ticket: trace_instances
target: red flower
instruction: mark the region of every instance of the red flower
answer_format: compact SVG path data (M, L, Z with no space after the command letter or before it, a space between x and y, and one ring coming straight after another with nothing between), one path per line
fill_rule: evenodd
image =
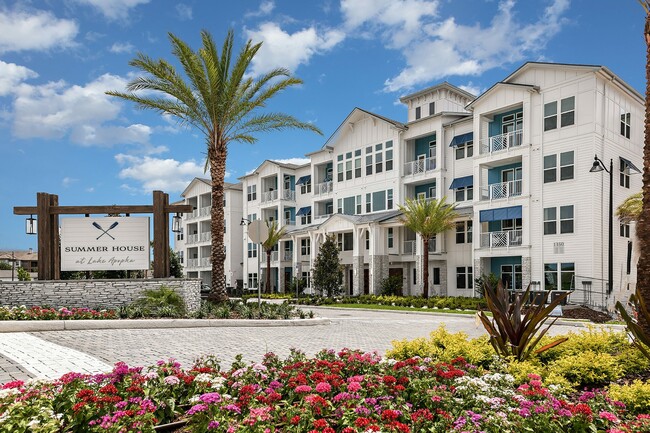
M290 423L293 425L297 425L300 421L300 417L299 415L295 415L295 416L291 418Z
M314 420L313 424L316 429L323 429L327 427L328 427L328 422L324 419L316 419L318 420Z
M105 386L101 388L100 388L99 392L105 394L117 394L118 392L117 388L112 384L109 384Z

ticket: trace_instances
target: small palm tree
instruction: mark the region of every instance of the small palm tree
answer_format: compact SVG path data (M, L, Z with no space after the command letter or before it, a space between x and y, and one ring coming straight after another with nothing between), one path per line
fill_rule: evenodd
M291 76L287 69L277 68L255 80L246 74L261 45L248 40L233 60L234 33L229 30L220 53L208 31L201 31L202 47L196 51L173 34L169 33L173 56L181 63L183 75L179 74L173 65L163 59L155 60L142 53L138 53L135 59L131 60L130 65L146 74L131 81L127 87L127 92L111 91L107 94L135 102L138 108L149 109L175 117L183 125L191 125L204 135L207 151L206 172L209 168L212 182L211 233L212 291L210 299L219 303L227 300L224 264L226 255L224 247L224 212L223 208L226 161L229 143L256 143L256 133L293 128L303 129L321 133L314 125L302 122L287 114L275 112L259 113L275 95L288 88L303 83L299 79Z
M408 228L412 230L421 236L423 240L423 261L422 265L423 273L423 297L428 299L429 275L428 269L429 253L429 240L438 233L442 233L452 228L454 224L454 219L458 216L455 210L455 205L450 205L446 203L446 196L439 200L407 199L404 205L398 207L403 213L399 220Z
M268 233L268 238L262 243L262 247L266 253L267 266L266 272L265 293L271 293L271 255L274 248L279 242L286 232L286 227L279 227L278 221L267 221Z
M642 192L640 192L630 196L620 205L617 207L616 214L622 222L627 222L638 221L640 215L642 210Z

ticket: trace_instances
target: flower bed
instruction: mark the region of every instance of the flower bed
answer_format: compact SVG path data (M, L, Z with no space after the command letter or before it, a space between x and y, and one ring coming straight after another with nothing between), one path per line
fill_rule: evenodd
M68 374L51 383L38 382L27 384L16 382L5 384L0 392L0 431L23 432L153 432L155 425L180 420L178 431L189 432L259 433L286 432L334 433L399 432L604 432L613 433L650 431L650 416L626 410L624 404L611 400L604 391L592 390L566 395L553 386L546 387L538 375L530 375L526 384L516 386L512 376L496 371L491 372L469 364L460 357L448 363L437 363L425 358L411 358L401 361L386 360L374 354L345 350L338 353L325 351L310 359L295 351L285 361L269 353L262 362L245 366L238 359L228 371L221 371L215 359L205 358L187 371L171 360L146 369L117 364L111 373L96 375Z
M64 308L56 309L49 307L32 306L28 308L24 306L18 307L0 307L0 320L71 320L94 319L98 320L107 319L117 319L119 314L114 310L95 310L87 308Z
M481 298L465 297L431 297L427 299L415 296L406 296L362 295L361 296L343 297L336 297L332 298L326 297L312 296L295 300L295 303L306 305L336 305L336 303L370 305L382 305L403 307L441 309L462 310L471 310L486 309L486 304L485 299Z

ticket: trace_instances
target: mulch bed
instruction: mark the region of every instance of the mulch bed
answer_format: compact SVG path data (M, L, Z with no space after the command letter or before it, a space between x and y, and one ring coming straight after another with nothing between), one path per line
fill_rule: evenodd
M605 323L614 319L608 314L604 312L595 310L585 306L562 306L563 313L562 318L588 320L594 323Z

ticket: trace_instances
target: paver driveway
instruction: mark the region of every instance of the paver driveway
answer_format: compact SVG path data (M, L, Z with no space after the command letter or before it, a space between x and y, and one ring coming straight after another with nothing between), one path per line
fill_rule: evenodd
M133 365L150 365L161 359L173 357L186 366L199 356L207 354L216 354L227 367L237 354L243 354L245 360L260 360L263 354L272 352L285 357L292 348L297 348L310 355L324 348L340 349L346 347L383 353L391 347L391 341L425 336L443 324L452 332L463 331L474 337L484 333L482 326L478 324L474 316L419 314L385 311L372 311L312 308L318 316L331 318L331 324L318 326L258 328L254 327L185 328L165 329L67 331L0 334L0 383L10 380L31 377L55 378L70 370L85 372L95 371L120 361ZM576 328L564 326L555 326L553 332L558 333L567 332Z

